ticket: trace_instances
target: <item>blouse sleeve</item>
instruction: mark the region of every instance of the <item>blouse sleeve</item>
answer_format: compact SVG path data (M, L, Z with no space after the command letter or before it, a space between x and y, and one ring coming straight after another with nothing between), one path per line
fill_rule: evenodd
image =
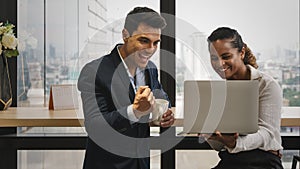
M239 136L236 143L236 147L232 149L227 147L225 148L231 153L235 153L243 151L252 150L257 148L268 151L269 150L277 150L282 149L281 143L280 130L281 113L282 101L282 91L280 87L274 79L270 78L265 79L261 79L259 86L259 115L258 120L259 130L255 133L244 136Z

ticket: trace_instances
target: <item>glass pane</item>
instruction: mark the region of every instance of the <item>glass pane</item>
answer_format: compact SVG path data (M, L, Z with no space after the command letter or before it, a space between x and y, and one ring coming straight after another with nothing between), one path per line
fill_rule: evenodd
M76 84L76 78L73 77L75 72L73 72L75 68L78 58L79 42L79 24L78 17L79 13L78 5L78 1L70 0L47 0L45 6L46 4L46 26L45 24L46 32L46 44L45 42L46 50L46 56L45 67L46 71L45 78L46 78L45 83L46 84L45 89L46 96L49 96L50 86L56 84ZM45 101L48 103L48 100Z
M176 169L196 168L206 169L211 168L213 168L218 162L219 161L218 152L213 150L176 150Z
M85 151L83 150L19 150L18 153L18 169L73 169L82 169L84 158ZM150 167L152 169L160 169L160 150L151 150Z
M18 169L43 169L41 168L48 169L81 169L83 165L84 155L85 150L19 150L18 153Z
M183 81L190 79L214 79L218 78L211 66L209 59L207 39L211 32L217 28L223 26L228 26L238 30L241 35L256 57L260 70L267 73L277 80L282 87L284 96L283 105L287 107L283 107L283 111L287 113L291 110L287 106L296 106L295 112L299 112L300 104L299 100L300 94L300 72L299 65L300 61L299 57L300 53L299 30L299 0L292 0L288 2L280 0L267 0L263 1L255 0L244 1L243 3L237 0L218 1L216 0L207 1L201 0L192 0L187 3L184 1L176 1L176 53L177 57L176 64L176 113L178 110L179 117L183 118ZM291 168L291 163L292 155L299 154L299 150L285 150L282 160L285 168ZM299 127L286 127L281 130L281 135L288 135L299 136ZM198 164L191 166L195 168ZM189 158L186 154L184 157Z
M18 106L40 106L44 104L43 98L44 90L44 53L45 55L44 46L44 1L38 0L23 0L18 2L18 36L19 42L18 49L20 53L18 57L18 88L17 92L18 96Z
M176 68L177 87L176 100L176 108L181 110L183 100L182 97L183 80L191 79L210 79L219 78L211 68L208 52L208 45L206 40L209 34L218 27L227 26L237 29L254 54L257 58L259 69L269 74L273 77L281 84L284 95L283 106L300 106L299 61L299 4L299 0L292 0L287 3L281 0L270 0L262 1L256 0L246 1L241 3L237 0L219 1L215 0L207 1L192 0L187 3L184 1L176 1L176 15L177 19L176 30L176 53L177 57Z
M88 62L106 54L118 43L122 43L121 31L122 31L126 14L136 6L148 6L159 12L159 1L136 0L126 1L86 0L26 0L18 2L18 36L22 45L27 45L22 50L18 65L19 70L18 75L18 93L19 97L18 106L47 106L50 86L54 84L76 84L81 68ZM159 68L159 51L152 58Z

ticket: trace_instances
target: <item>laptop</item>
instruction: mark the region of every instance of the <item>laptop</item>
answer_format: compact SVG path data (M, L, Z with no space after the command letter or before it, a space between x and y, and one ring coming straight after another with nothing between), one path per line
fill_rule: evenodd
M257 132L258 128L258 104L259 94L258 81L242 80L213 80L207 81L193 80L193 81L184 81L184 117L183 132L180 134L213 133L217 130L224 134L237 133L244 135Z

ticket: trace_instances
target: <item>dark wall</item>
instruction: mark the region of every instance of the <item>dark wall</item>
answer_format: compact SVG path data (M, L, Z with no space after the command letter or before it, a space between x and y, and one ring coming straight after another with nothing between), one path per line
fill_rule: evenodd
M4 22L8 21L16 26L15 29L15 33L17 33L17 0L0 0L0 22ZM17 58L15 57L8 59L9 69L11 82L12 86L13 98L12 106L15 107L17 106Z

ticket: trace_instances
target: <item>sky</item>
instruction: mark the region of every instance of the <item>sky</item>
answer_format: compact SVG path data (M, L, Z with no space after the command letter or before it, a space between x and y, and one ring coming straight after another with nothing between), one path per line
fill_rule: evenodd
M176 0L176 17L197 28L199 32L203 32L207 36L218 27L223 26L228 26L235 29L240 33L244 40L253 51L259 52L267 58L271 51L276 49L279 45L282 48L299 49L299 0L216 0L188 0L188 2L183 0ZM111 21L115 18L124 18L127 13L135 6L147 6L159 11L159 0L128 0L126 1L119 1L117 4L111 1L107 1L107 18ZM186 31L180 29L176 31Z
M129 11L131 11L134 7L139 6L146 6L151 8L157 11L159 11L160 7L159 4L159 0L126 0L118 1L118 3L115 2L117 1L107 0L106 0L107 6L107 16L108 20L111 20L125 18L125 17Z
M276 50L277 47L293 49L299 49L299 0L187 0L176 0L176 17L190 26L194 26L198 32L202 32L207 36L215 29L220 26L228 26L237 29L252 51L261 53L266 58L270 57L272 51ZM103 0L106 4L108 25L116 20L124 19L127 13L136 6L147 6L159 11L159 0ZM69 10L70 6L69 1L76 2L71 0L65 0L65 8L62 1L58 0L54 1L48 2L48 7L56 10L48 10L48 19L51 23L64 22L70 26L70 28L76 27L77 21L75 16L68 16L68 18L75 18L75 20L64 20L61 16L65 15L68 13L72 14L77 12L77 7L71 7L70 11L65 11L64 8ZM48 41L58 43L64 41L56 38L63 37L56 33L52 36L48 29ZM32 0L32 7L36 7L34 12L38 14L37 9L41 9L42 1L38 0ZM29 21L35 22L42 20L42 15L38 15L32 14ZM73 48L74 46L72 39L68 43L57 45ZM177 28L177 33L187 31L187 27L183 27L183 29ZM57 7L57 3L61 3L63 5L58 5L61 9ZM70 3L76 6L77 3ZM55 3L56 6L50 6ZM195 32L186 32L192 34ZM57 29L53 29L54 33ZM77 31L75 28L73 31Z
M202 32L208 35L219 26L228 26L236 29L241 35L246 43L255 51L261 51L263 52L269 49L278 46L292 48L299 47L299 0L247 0L242 1L238 0L189 0L189 3L179 0L178 0L176 5L177 7L177 17L181 18L194 25Z

